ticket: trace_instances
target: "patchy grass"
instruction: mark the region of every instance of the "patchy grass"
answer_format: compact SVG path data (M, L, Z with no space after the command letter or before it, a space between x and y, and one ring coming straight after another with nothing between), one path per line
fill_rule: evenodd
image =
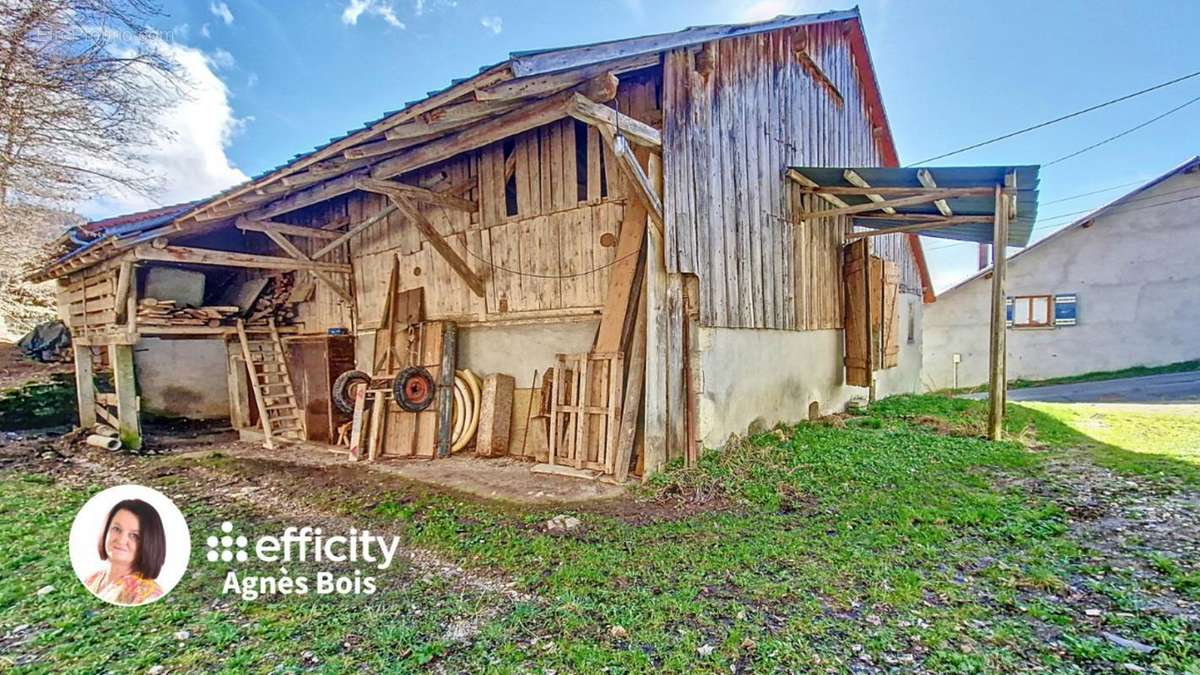
M0 391L0 431L32 429L71 425L77 423L76 396L73 374L56 373L49 375L46 382L35 382Z
M913 669L948 671L1109 670L1127 663L1174 672L1200 667L1200 633L1194 624L1131 611L1107 620L1085 616L1074 599L1081 578L1107 579L1110 571L1091 567L1087 553L1067 535L1068 521L1060 506L1021 487L1042 475L1046 453L1034 453L1018 440L994 443L976 437L987 414L983 403L933 396L886 399L859 416L776 429L703 457L697 468L674 467L646 487L650 498L719 503L725 507L676 520L635 523L583 509L579 530L553 536L540 525L555 512L521 511L397 489L370 491L325 487L301 498L305 504L349 515L361 526L401 529L411 545L433 550L468 569L503 574L530 598L480 620L479 633L465 643L445 638L446 625L496 603L421 575L386 576L378 596L245 602L220 595L220 574L195 554L189 578L164 601L141 609L114 609L96 603L75 581L66 560L66 531L83 492L11 476L0 487L0 634L28 623L38 636L15 652L30 655L32 669L142 670L156 663L182 670L271 671L278 668L405 670L433 664L444 670L670 671ZM1081 432L1044 410L1014 406L1006 427L1014 437L1064 449L1081 440ZM228 503L194 500L181 505L190 518L196 552L221 519L253 520L255 532L306 521L235 513ZM1155 646L1154 654L1138 655L1102 639L1102 629ZM1194 584L1192 568L1163 559L1162 575ZM237 472L236 462L220 457L200 461L206 470ZM171 484L186 467L176 460L151 482ZM59 589L43 598L33 592L47 582ZM182 643L171 636L182 628L195 635Z

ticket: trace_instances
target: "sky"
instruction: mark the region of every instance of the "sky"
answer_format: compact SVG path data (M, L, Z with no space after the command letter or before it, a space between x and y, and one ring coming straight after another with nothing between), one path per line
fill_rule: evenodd
M163 120L176 134L150 153L150 166L164 177L156 195L101 195L76 208L93 219L207 196L285 161L483 67L505 60L509 52L569 45L676 30L695 25L739 22L848 8L849 2L801 0L542 2L488 2L480 0L162 0L164 13L154 26L185 68L192 95ZM901 163L909 164L1099 103L1200 69L1193 45L1200 20L1200 1L1110 2L863 0L859 6ZM1199 101L1125 137L1043 169L1038 220L1035 241L1200 153ZM1200 95L1200 77L1041 130L931 163L935 166L1044 164L1142 123ZM935 289L941 291L976 271L977 246L924 238Z

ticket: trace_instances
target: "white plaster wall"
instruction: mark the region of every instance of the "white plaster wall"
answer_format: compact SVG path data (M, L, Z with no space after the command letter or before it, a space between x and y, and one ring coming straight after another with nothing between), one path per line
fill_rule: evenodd
M212 419L227 418L230 413L226 363L227 353L224 341L219 339L174 339L142 338L134 348L135 369L142 410L148 413L197 419Z
M1200 201L1186 198L1200 196L1200 174L1182 174L1136 196L1137 201L1115 207L1112 214L1097 218L1090 227L1069 230L1009 261L1006 296L1078 293L1078 325L1044 329L1007 329L1008 379L1038 379L1145 365L1158 365L1200 358L1200 266L1195 261L1200 248ZM959 353L958 387L975 386L987 381L990 278L979 277L945 293L925 310L925 388L932 390L954 386L953 353Z
M557 353L579 353L591 351L600 320L587 320L517 325L459 327L458 336L458 368L469 368L477 374L503 373L514 376L517 388L530 388L535 368L540 379L543 373L554 365ZM356 338L356 357L359 369L369 371L374 347L374 331L363 331Z
M734 434L745 434L753 422L769 427L781 422L790 423L807 419L809 405L816 401L822 414L843 411L850 398L867 396L868 389L844 385L843 348L843 330L789 331L753 329L700 328L699 343L702 368L699 396L700 439L705 447L720 447ZM877 397L919 391L922 364L922 304L918 296L900 294L900 342L899 365L891 369L876 371ZM912 343L908 334L910 314L914 314Z

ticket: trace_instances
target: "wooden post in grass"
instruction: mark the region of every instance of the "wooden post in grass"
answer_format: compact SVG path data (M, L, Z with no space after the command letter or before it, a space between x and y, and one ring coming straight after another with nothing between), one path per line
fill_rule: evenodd
M73 344L79 422L81 428L91 430L97 422L93 359L90 347L81 345L77 342Z
M109 346L109 351L118 406L119 437L123 447L133 450L140 449L142 443L138 399L136 388L133 354L133 346L128 344L114 344Z
M995 212L994 216L992 288L989 363L989 398L988 437L992 440L1000 440L1002 436L1004 409L1006 394L1005 342L1006 312L1005 289L1006 257L1009 223L1008 199L998 184L995 189Z

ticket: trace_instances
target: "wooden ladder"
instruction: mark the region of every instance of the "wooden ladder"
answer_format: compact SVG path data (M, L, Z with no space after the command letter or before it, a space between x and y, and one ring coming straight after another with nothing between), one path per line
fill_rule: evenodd
M306 437L303 416L298 406L281 339L273 319L269 320L267 329L247 329L240 318L237 323L238 335L250 375L251 385L259 411L266 447L273 450L276 440L289 441L303 441ZM266 336L251 340L249 335Z

